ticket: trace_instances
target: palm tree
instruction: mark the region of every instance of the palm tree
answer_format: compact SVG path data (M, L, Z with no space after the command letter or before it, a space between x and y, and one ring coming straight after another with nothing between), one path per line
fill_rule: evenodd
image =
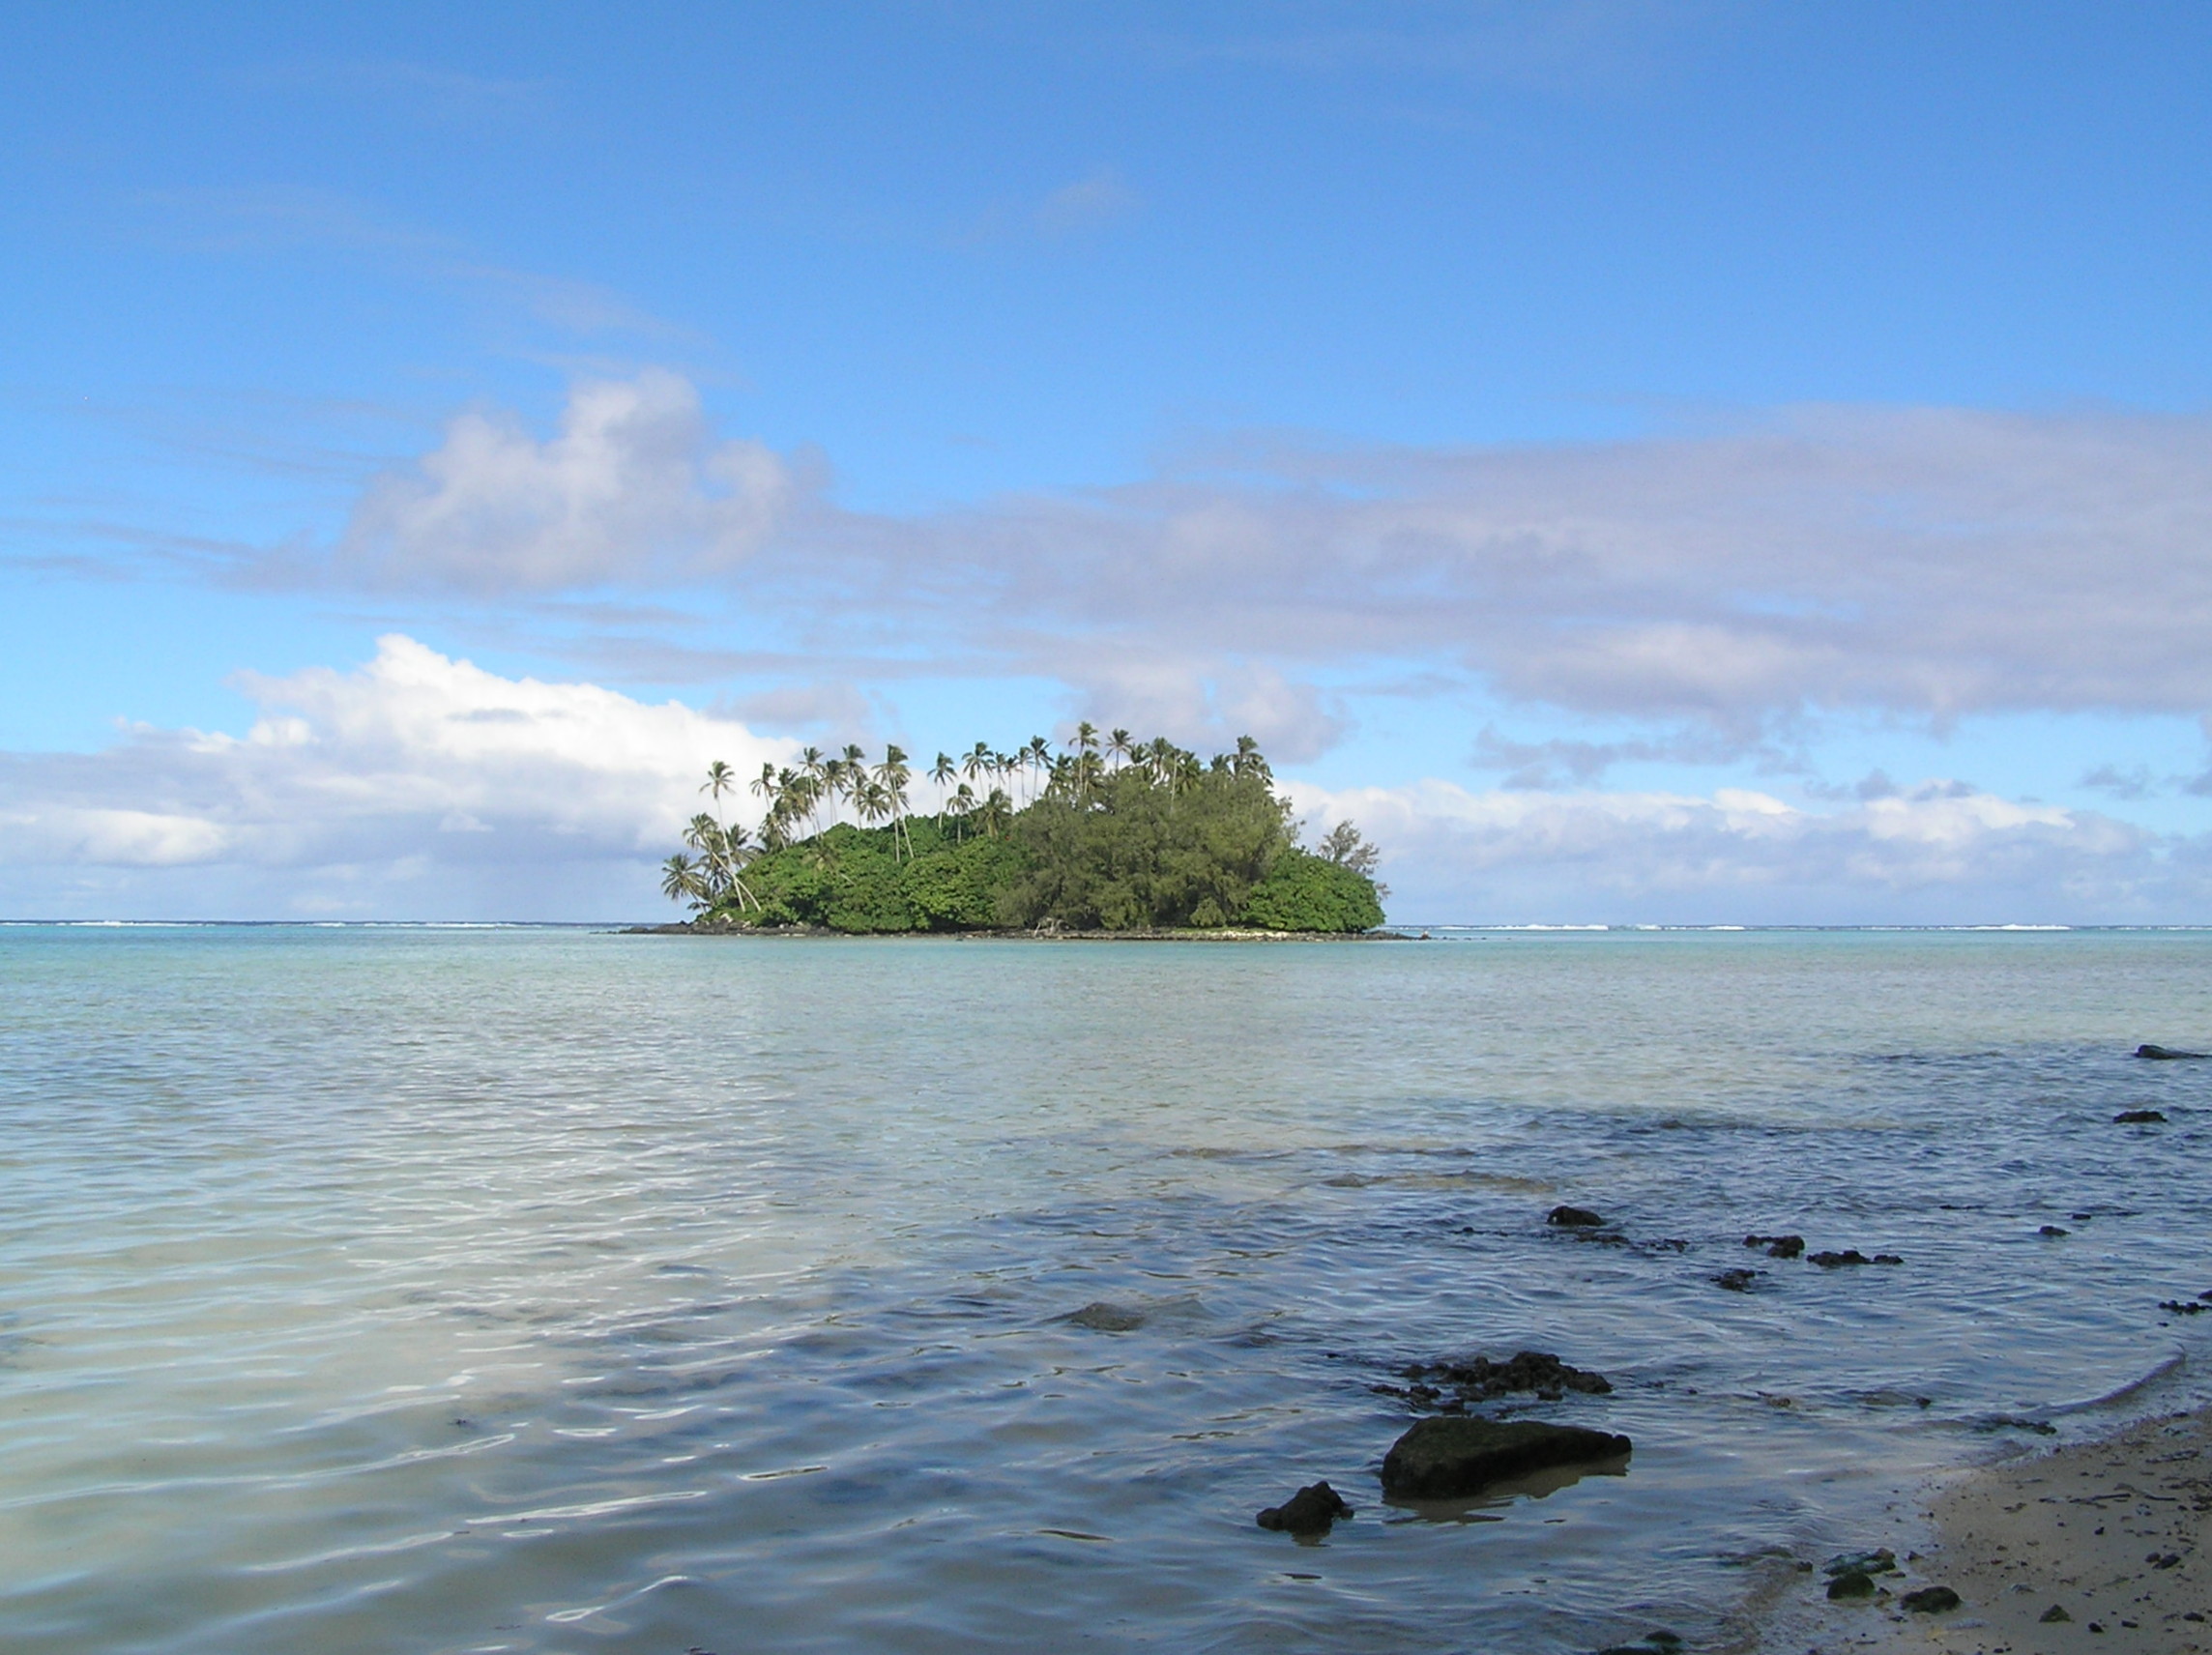
M888 816L892 812L888 790L879 781L867 779L862 781L854 789L853 798L856 812L863 822L872 824Z
M1040 735L1032 738L1026 749L1026 759L1041 777L1049 770L1051 759L1051 748L1045 738Z
M1096 727L1088 721L1082 721L1077 725L1076 743L1079 752L1095 752L1099 744Z
M1012 801L1003 789L994 788L986 798L974 807L974 813L988 837L996 838L1008 827L1012 814Z
M761 772L745 784L752 792L752 797L761 800L761 838L768 839L768 825L776 815L776 795L784 789L776 779L776 767L771 764L761 764ZM774 850L774 845L770 845L770 850Z
M885 761L879 769L878 777L888 792L891 810L891 823L896 840L904 842L909 857L913 855L911 832L905 824L910 802L908 787L911 775L907 753L895 744L887 744Z
M735 792L738 785L736 772L724 762L718 759L712 762L707 770L707 779L699 791L710 793L717 821L719 821L719 801L724 792Z
M1129 730L1118 728L1109 733L1105 749L1116 769L1133 758L1137 750L1137 744L1133 741Z
M803 749L800 757L800 772L811 785L805 793L809 816L813 816L820 803L828 778L828 761L820 749L811 745ZM819 832L820 825L817 820L816 827Z
M941 833L944 829L947 797L958 774L958 769L954 761L941 750L929 771L930 780L939 788L940 799L937 817Z
M668 857L662 865L663 876L661 886L664 896L673 901L691 900L695 911L706 907L707 897L704 884L697 867L688 857L679 853Z

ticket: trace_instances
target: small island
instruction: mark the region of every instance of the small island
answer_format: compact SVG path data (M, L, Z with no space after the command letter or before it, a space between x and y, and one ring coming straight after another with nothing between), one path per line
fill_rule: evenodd
M1372 877L1378 852L1350 821L1336 824L1313 850L1299 845L1290 801L1276 793L1270 766L1249 736L1208 762L1163 739L1141 743L1120 729L1105 738L1085 722L1071 750L1056 753L1041 736L1008 754L979 742L959 760L941 752L922 779L935 786L938 808L917 813L910 798L917 779L907 755L894 744L874 764L858 745L831 757L810 746L792 767L766 766L749 784L717 761L703 786L714 808L694 816L684 836L688 849L663 863L662 892L694 911L685 930L824 931L851 934L1020 932L1084 936L1240 932L1359 935L1382 925L1383 889ZM725 818L721 800L744 787L764 802L757 831Z

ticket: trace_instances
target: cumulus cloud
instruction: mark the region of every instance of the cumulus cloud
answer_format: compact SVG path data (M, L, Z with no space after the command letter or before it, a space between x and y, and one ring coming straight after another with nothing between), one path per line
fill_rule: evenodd
M2212 872L2203 841L2168 841L2095 813L2017 802L1943 780L1831 811L1809 811L1757 791L1723 789L1711 794L1470 792L1442 781L1400 789L1294 790L1302 815L1315 825L1352 818L1385 851L1382 871L1395 888L1392 916L1412 921L1768 923L1803 922L1941 923L2199 921L2212 916Z
M540 442L515 418L493 410L465 413L451 422L442 444L414 466L376 477L355 507L335 559L338 575L373 587L429 587L481 594L560 591L607 585L695 580L732 571L761 546L794 500L794 479L784 461L757 442L713 440L694 386L665 370L649 370L628 381L587 381L573 387L556 436Z
M137 913L358 913L381 916L602 917L655 913L651 870L702 801L697 779L714 757L745 769L789 757L790 746L674 702L652 707L597 685L506 679L392 635L362 669L239 681L261 712L245 736L132 726L117 745L95 755L14 755L0 762L0 890L14 914L66 914L87 904Z

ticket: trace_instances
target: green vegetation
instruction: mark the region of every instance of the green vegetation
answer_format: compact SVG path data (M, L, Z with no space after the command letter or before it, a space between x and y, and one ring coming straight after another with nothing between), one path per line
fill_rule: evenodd
M809 747L794 768L766 767L746 787L765 803L758 835L722 817L722 797L740 790L736 774L717 761L703 787L714 807L692 818L684 853L663 864L662 891L710 922L752 927L815 926L855 933L1027 928L1115 931L1234 927L1310 932L1361 932L1382 923L1382 890L1370 877L1378 855L1350 822L1339 823L1312 852L1296 845L1289 802L1274 792L1270 768L1249 737L1208 763L1162 739L1141 744L1119 729L1103 740L1085 723L1071 751L1056 754L1042 737L1006 755L980 743L958 760L941 753L927 774L940 798L935 811L914 812L909 757L894 745L873 766L856 745L832 757Z

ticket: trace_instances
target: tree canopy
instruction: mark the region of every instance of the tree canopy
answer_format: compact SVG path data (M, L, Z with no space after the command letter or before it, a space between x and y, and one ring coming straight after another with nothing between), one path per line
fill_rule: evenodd
M1382 923L1382 890L1371 877L1377 854L1349 821L1335 825L1316 851L1303 850L1266 761L1249 737L1208 763L1162 739L1145 743L1117 729L1104 740L1086 723L1072 750L1057 754L1041 737L1004 755L981 743L958 759L941 753L926 773L941 795L935 812L913 811L909 757L894 745L876 766L855 745L833 758L810 747L792 768L766 767L749 788L765 804L757 836L718 816L721 796L739 787L726 766L714 766L706 786L718 810L694 817L682 853L663 865L663 891L712 922L751 927L812 926L856 933L1029 928L1115 931L1235 927L1311 932L1359 932Z

